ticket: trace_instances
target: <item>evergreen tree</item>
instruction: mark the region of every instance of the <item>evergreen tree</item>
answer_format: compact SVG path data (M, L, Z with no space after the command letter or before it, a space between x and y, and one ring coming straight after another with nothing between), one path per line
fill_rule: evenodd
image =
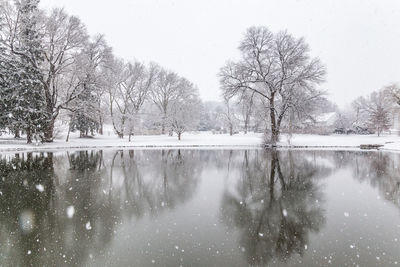
M6 53L6 49L4 47L0 47L0 129L4 131L4 130L9 129L11 125L12 117L11 108L13 104L13 99L9 97L13 91L18 91L15 87L16 83L12 80L15 76L14 74L16 70L13 65ZM16 82L19 82L18 79Z
M18 22L17 35L18 41L12 44L10 54L4 48L2 52L2 63L4 66L1 73L0 96L2 100L0 105L3 116L1 116L1 124L9 129L18 131L21 129L25 130L27 137L27 142L31 144L33 135L40 135L47 122L48 117L45 110L45 99L43 93L43 87L40 81L40 72L39 67L43 60L43 51L40 40L40 35L37 29L38 9L39 0L23 0L16 2L20 21Z
M70 124L70 130L72 131L76 130L80 131L80 137L87 137L91 132L92 136L99 127L98 116L98 99L95 93L92 85L84 82L82 86L84 87L83 92L79 95L74 103L74 108L70 115L71 119Z

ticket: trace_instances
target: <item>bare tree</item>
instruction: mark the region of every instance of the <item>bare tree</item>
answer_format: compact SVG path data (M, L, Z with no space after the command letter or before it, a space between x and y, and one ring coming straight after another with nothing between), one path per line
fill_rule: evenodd
M105 71L104 71L109 61L112 57L112 50L110 46L108 46L105 40L104 35L96 35L89 44L85 52L86 52L88 59L88 64L87 71L89 74L88 78L90 78L95 89L93 92L96 98L96 111L97 119L99 124L99 128L98 132L103 135L104 111L104 102L103 98L106 92Z
M146 100L154 81L156 71L156 67L152 64L148 68L143 64L139 62L129 63L125 63L121 60L115 59L110 70L108 73L111 84L110 84L108 92L110 113L114 129L119 137L123 138L125 132L127 131L130 140L134 132L134 126L140 109Z
M367 122L368 118L368 114L366 112L364 108L364 104L365 98L363 97L358 97L358 98L354 100L351 104L351 107L354 113L354 122L353 124L357 127L361 127L366 128L368 127Z
M398 105L400 105L400 88L398 84L397 84L394 83L387 86L382 90L384 90L386 94L392 98L393 102L394 102Z
M225 126L229 131L230 136L234 135L234 130L237 125L239 120L238 119L235 115L234 109L230 99L225 97L224 102L224 106L219 108L218 108L217 112L219 117Z
M309 102L311 107L312 101L323 96L323 92L314 87L324 80L325 72L325 68L317 58L310 58L309 53L309 48L303 38L296 39L285 31L274 34L264 27L251 27L247 31L239 47L243 58L238 62L228 62L221 70L219 74L221 86L225 97L240 96L249 92L254 93L257 98L264 98L269 110L271 131L270 144L275 146L278 141L280 133L280 126L290 108L294 108L299 105ZM301 103L299 103L298 96L301 96Z
M165 129L167 125L168 118L170 106L172 102L178 99L180 87L182 82L181 78L175 73L171 71L166 70L161 67L158 67L159 71L158 71L153 90L151 91L150 96L152 101L162 114L161 123L161 133L165 135Z
M179 140L181 140L181 134L188 130L194 129L198 122L199 116L200 118L201 101L198 94L198 89L190 82L182 78L179 89L179 93L177 98L171 102L170 109L170 114L168 118L171 130L177 134Z
M360 107L360 112L366 114L367 119L367 123L369 127L375 130L379 137L383 130L388 130L391 125L390 114L392 108L390 96L383 90L377 91L379 92L374 92L366 98L362 97L358 98L356 106Z

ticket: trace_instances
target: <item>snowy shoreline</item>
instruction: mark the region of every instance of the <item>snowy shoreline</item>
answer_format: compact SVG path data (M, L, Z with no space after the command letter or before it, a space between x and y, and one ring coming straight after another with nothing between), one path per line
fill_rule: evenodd
M177 140L176 136L158 135L134 136L131 142L126 139L120 139L113 135L105 135L85 139L73 134L69 142L65 142L61 137L52 143L40 144L36 146L35 144L26 144L24 139L16 140L10 137L0 137L0 152L8 152L66 150L101 149L204 149L258 149L262 148L262 134L257 133L239 134L231 136L224 134L214 134L207 132L200 133L188 133L184 134L181 141ZM289 142L287 136L283 135L277 147L278 149L343 150L360 150L360 145L382 145L378 150L387 151L400 151L400 136L394 135L386 135L378 137L374 135L329 135L325 136L315 135L293 135Z

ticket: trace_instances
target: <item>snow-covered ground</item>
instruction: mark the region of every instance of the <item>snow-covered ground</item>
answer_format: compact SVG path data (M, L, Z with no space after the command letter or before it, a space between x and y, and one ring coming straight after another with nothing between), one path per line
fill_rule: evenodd
M131 147L135 148L257 148L262 146L262 134L254 133L243 134L242 133L231 136L227 134L213 134L210 132L202 132L184 133L180 142L176 136L158 135L133 136L131 143L127 137L120 139L109 131L104 135L97 135L92 138L79 138L77 134L72 134L69 142L65 142L65 136L56 139L53 143L39 144L27 144L25 139L16 140L10 136L0 136L0 151L45 150L93 148L127 148ZM378 137L375 135L329 135L325 136L315 135L294 135L289 141L287 136L283 135L278 145L282 147L307 148L339 148L356 149L362 144L379 144L384 146L380 149L389 150L400 150L400 136L394 135L386 135Z
M378 137L377 135L337 135L333 134L331 135L293 135L289 142L287 136L282 136L281 139L280 145L284 146L307 147L341 147L345 148L358 147L363 144L373 144L384 145L384 149L400 149L400 136L396 135L383 135Z
M164 148L173 147L229 147L261 147L262 135L258 134L250 133L246 135L242 134L231 136L224 134L213 134L209 132L202 132L200 133L184 133L182 136L182 140L179 141L176 136L160 135L155 135L133 136L130 143L127 136L122 139L113 134L107 135L97 135L93 138L79 138L76 134L71 134L69 142L65 142L65 138L61 138L57 139L52 143L39 144L39 145L32 144L28 145L25 139L16 140L11 137L0 137L0 151L29 150L57 149L68 148L120 148L137 147L141 148L150 147L166 147Z

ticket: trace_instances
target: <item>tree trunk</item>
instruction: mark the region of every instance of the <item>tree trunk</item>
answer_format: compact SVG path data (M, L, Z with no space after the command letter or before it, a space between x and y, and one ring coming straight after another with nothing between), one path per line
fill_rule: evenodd
M275 111L274 104L274 97L272 94L270 102L270 111L271 129L271 134L270 143L272 146L276 146L276 145L279 140L279 127L277 124Z
M124 127L125 121L123 118L121 121L121 131L118 130L116 126L113 118L111 116L113 127L118 136L118 137L122 139L124 135Z
M103 120L101 116L99 118L99 129L98 133L101 135L103 135Z
M113 122L113 125L114 129L117 134L118 137L122 139L124 135L123 132L123 127L121 131L117 130L117 128Z
M53 136L55 120L53 119L51 119L48 123L47 127L45 128L44 135L44 141L47 142L53 142L53 138L54 138Z
M233 134L233 126L231 125L229 127L229 131L231 137Z
M69 123L68 131L66 139L66 142L69 142L69 138L71 129L71 125Z
M275 177L276 171L277 151L274 149L271 154L271 161L270 178L269 184L270 194L270 202L271 204L274 198L274 193Z
M161 134L164 135L165 133L165 122L163 118L163 120L161 130Z
M249 116L247 114L244 122L244 134L247 134L249 120Z
M20 138L21 136L20 137L20 132L18 128L14 128L14 138Z
M32 143L32 133L30 127L27 127L26 130L27 139L27 143L30 144Z
M103 135L103 125L101 122L98 133L101 135Z
M165 134L166 123L167 115L165 110L164 108L164 112L162 122L161 134Z
M179 131L178 136L178 140L181 140L181 133Z

